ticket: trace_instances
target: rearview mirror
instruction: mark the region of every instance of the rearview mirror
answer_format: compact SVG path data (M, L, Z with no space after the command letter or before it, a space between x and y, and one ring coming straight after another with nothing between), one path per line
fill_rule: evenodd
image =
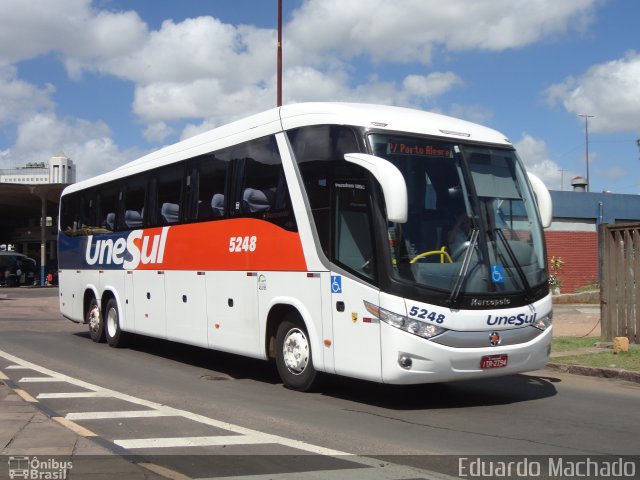
M385 159L371 155L359 153L350 153L344 155L345 160L361 166L373 174L376 179L381 185L386 206L388 220L392 222L403 223L407 222L408 208L408 199L406 183L402 174L395 165Z
M547 188L540 178L529 172L527 172L535 197L543 228L548 228L552 222L552 202L549 190Z

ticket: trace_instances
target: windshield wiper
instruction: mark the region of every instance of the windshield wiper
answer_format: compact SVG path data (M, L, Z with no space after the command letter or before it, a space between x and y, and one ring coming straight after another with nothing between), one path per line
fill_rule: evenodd
M462 285L467 274L471 261L471 257L474 251L479 235L479 230L477 227L472 229L469 245L464 255L461 268L458 273L454 287L448 301L451 307L455 307L457 305Z
M526 301L529 302L533 298L531 286L530 285L523 270L505 236L501 228L495 228L494 231L496 235L501 241L504 246L507 253L520 279L525 290L526 296Z

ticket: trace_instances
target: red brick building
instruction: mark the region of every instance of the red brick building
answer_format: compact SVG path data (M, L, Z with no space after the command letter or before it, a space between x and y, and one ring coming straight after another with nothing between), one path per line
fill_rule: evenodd
M582 286L599 281L599 251L598 230L599 224L636 222L640 221L640 195L582 192L584 191L552 191L553 211L553 224L545 231L548 261L553 257L560 257L564 264L559 275L562 293L573 293Z

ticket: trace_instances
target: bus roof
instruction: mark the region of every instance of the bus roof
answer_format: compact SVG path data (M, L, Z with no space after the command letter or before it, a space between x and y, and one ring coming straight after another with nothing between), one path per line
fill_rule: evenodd
M286 105L247 117L200 134L155 151L104 174L73 184L66 188L63 194L82 189L163 165L211 152L246 141L282 131L307 125L329 124L350 125L389 131L414 133L449 138L453 140L483 142L507 146L512 145L500 132L471 122L439 114L402 107L372 104L325 102L311 102Z

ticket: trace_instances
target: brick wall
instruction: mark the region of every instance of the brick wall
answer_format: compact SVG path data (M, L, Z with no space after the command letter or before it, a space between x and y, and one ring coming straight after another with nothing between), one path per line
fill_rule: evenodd
M562 284L561 293L574 293L576 288L597 280L598 272L598 236L596 232L576 232L546 231L545 236L549 261L552 256L561 257L564 262L564 266L560 274Z

